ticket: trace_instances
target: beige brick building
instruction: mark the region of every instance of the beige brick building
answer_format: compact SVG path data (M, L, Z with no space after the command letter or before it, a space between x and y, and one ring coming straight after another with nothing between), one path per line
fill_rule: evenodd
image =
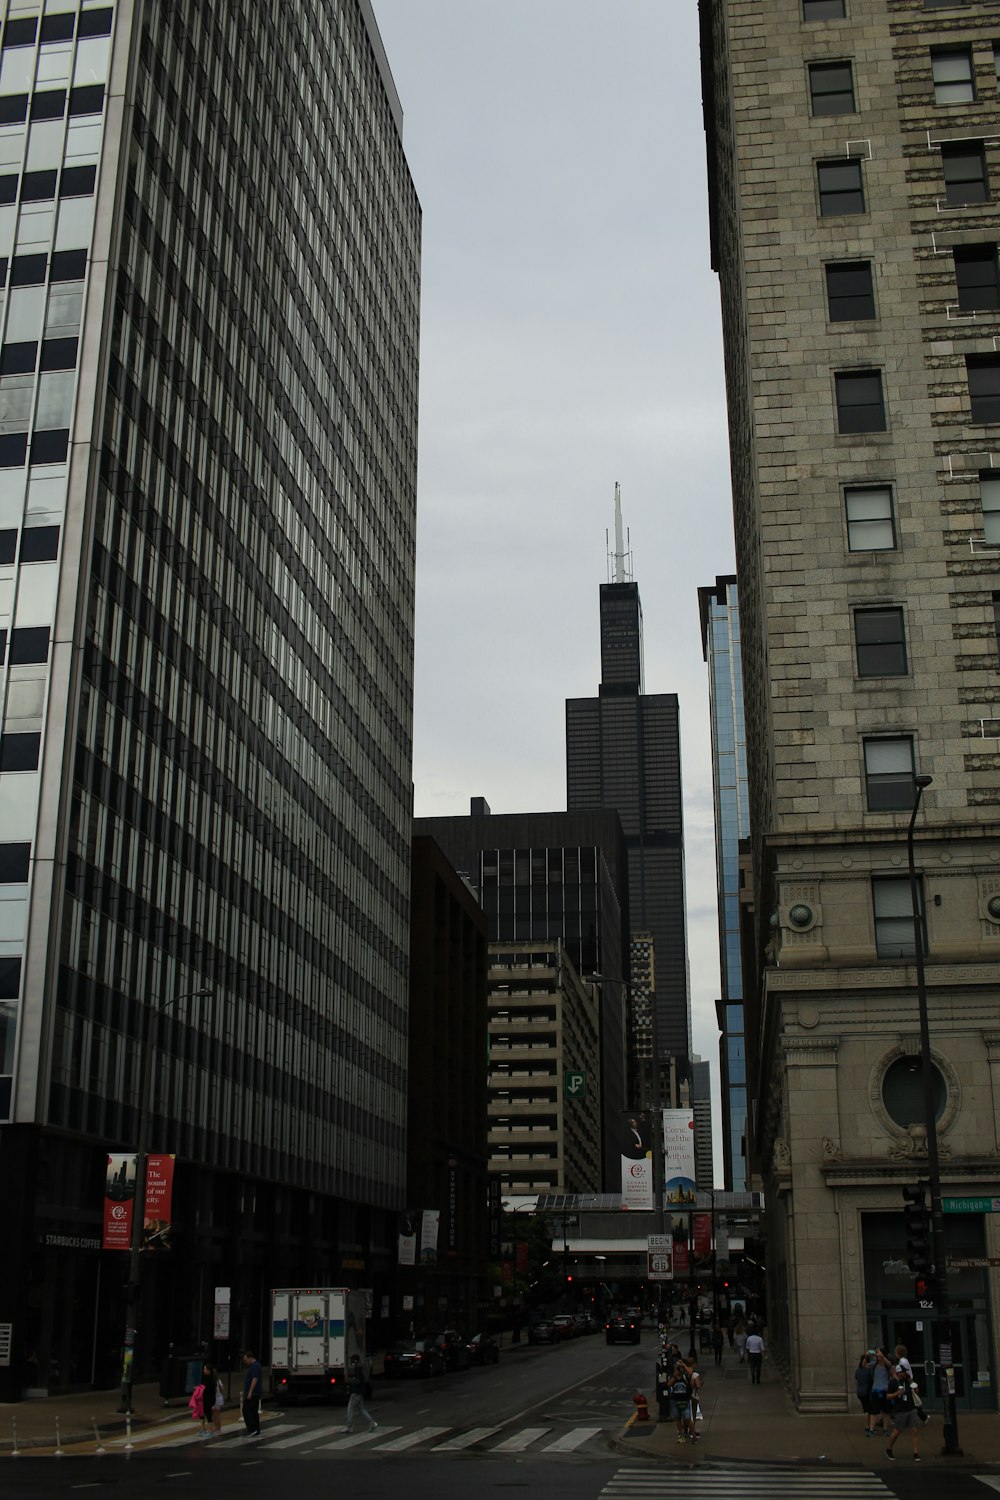
M597 987L582 980L560 942L491 943L489 947L488 994L489 1055L488 1104L489 1173L500 1178L502 1195L537 1193L599 1191L601 1181L600 1025Z
M928 0L701 0L713 257L722 284L761 977L747 1017L757 1016L754 1136L767 1190L770 1336L802 1409L841 1410L853 1399L853 1369L865 1347L903 1340L916 1364L938 1353L942 1321L917 1304L906 1264L901 1188L926 1171L906 839L915 773L932 775L916 824L944 1193L959 1198L1000 1194L1000 369L998 13L995 3L939 4ZM959 1410L995 1408L997 1387L999 1215L948 1214L951 1283Z

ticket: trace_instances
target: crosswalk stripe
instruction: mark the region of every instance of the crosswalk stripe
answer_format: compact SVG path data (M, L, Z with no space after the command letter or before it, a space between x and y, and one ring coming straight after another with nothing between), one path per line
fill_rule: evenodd
M343 1420L337 1423L323 1427L309 1428L302 1432L296 1432L293 1436L284 1437L275 1442L269 1442L267 1446L269 1450L275 1450L286 1449L310 1443L338 1432L343 1434L345 1430Z
M435 1446L432 1451L439 1452L457 1451L468 1447L487 1438L500 1429L499 1425L489 1427L475 1428L460 1436Z
M598 1434L602 1429L598 1427L582 1427L573 1429L551 1443L545 1445L542 1451L547 1452L567 1452L572 1451L590 1438Z
M885 1500L889 1492L881 1477L870 1472L866 1473L809 1470L806 1475L801 1470L686 1470L683 1474L624 1469L616 1472L600 1493L603 1500L745 1500L749 1497L765 1497L769 1500L799 1500L803 1497L827 1497L831 1500Z
M994 1476L981 1475L972 1476L981 1483L997 1491L1000 1491L1000 1479Z
M333 1442L321 1445L321 1451L352 1449L364 1444L380 1440L387 1435L400 1430L398 1426L384 1426L380 1424L376 1430L343 1437Z
M140 1429L132 1433L131 1441L135 1444L141 1441L152 1441L170 1435L185 1433L189 1438L196 1437L198 1431L189 1417L186 1421L169 1423L155 1429ZM109 1448L123 1448L129 1440L126 1434L106 1441L105 1446Z
M497 1452L517 1452L524 1451L530 1444L550 1431L548 1427L525 1428L506 1440L495 1445L492 1451Z
M380 1445L376 1451L381 1452L393 1452L402 1451L419 1443L439 1436L449 1431L448 1427L426 1427L404 1435L389 1442Z

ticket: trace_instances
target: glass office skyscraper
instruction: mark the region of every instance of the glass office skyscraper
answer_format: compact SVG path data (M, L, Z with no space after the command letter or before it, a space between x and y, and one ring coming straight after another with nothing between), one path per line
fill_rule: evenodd
M6 279L0 353L0 1114L0 1161L8 1191L22 1187L23 1220L0 1249L0 1322L13 1321L15 1362L32 1352L42 1386L102 1380L106 1343L117 1344L123 1259L99 1252L105 1152L135 1144L142 1044L152 1006L163 1014L153 1076L151 1147L177 1153L175 1250L145 1283L161 1320L145 1353L211 1332L211 1274L234 1288L234 1338L258 1343L263 1294L276 1277L354 1274L374 1286L389 1261L404 1172L420 212L401 144L402 115L368 0L294 0L282 5L8 0L0 56L0 254Z
M704 655L709 668L709 700L712 754L720 958L721 999L717 1002L719 1019L725 1187L739 1192L749 1188L746 1144L747 1086L744 999L740 931L740 844L749 839L746 751L738 597L736 577L718 577L715 584L698 589Z

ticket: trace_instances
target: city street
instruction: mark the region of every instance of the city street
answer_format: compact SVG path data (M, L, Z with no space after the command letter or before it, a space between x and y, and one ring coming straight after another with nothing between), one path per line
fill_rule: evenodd
M375 1433L343 1434L343 1407L305 1404L284 1409L266 1402L261 1439L245 1438L237 1412L229 1410L222 1440L201 1441L182 1407L166 1411L158 1422L136 1431L131 1453L119 1437L105 1437L105 1453L98 1455L93 1442L68 1448L63 1458L34 1449L0 1467L0 1489L11 1496L51 1497L122 1492L129 1488L155 1494L180 1489L192 1500L213 1500L219 1496L271 1497L281 1488L313 1483L347 1489L361 1500L382 1500L390 1487L418 1500L464 1500L473 1491L516 1489L558 1500L822 1500L929 1500L942 1494L942 1471L931 1463L917 1469L905 1458L887 1472L813 1464L778 1466L727 1461L690 1468L683 1450L659 1462L624 1457L610 1447L631 1413L633 1392L648 1389L654 1337L647 1331L640 1349L608 1348L600 1335L559 1345L504 1350L500 1365L423 1381L378 1379L370 1407L380 1426ZM947 1500L988 1500L1000 1490L1000 1479L956 1469L947 1476Z

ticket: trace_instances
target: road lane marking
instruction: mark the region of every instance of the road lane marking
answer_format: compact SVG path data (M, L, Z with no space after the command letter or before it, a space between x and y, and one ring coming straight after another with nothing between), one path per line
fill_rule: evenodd
M455 1451L463 1449L484 1440L501 1429L498 1424L494 1426L475 1428L460 1436L435 1446L431 1451L438 1452Z
M602 1429L598 1427L583 1427L572 1429L567 1433L544 1447L543 1452L567 1452L572 1451L590 1438L600 1433Z
M494 1446L492 1452L518 1452L523 1451L535 1440L548 1434L551 1429L547 1427L529 1427L515 1434L511 1437Z
M400 1430L398 1426L384 1426L380 1424L376 1430L352 1435L345 1436L333 1442L323 1445L316 1451L328 1451L355 1448L365 1443L376 1441L389 1434Z
M389 1442L381 1444L375 1451L380 1452L396 1452L405 1450L421 1442L443 1435L449 1431L449 1427L426 1427L404 1435Z

